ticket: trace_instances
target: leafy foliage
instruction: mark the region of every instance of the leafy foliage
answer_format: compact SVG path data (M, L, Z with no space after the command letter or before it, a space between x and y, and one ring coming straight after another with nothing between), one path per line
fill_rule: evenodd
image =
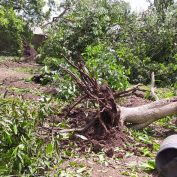
M43 8L45 5L45 1L41 0L29 0L31 1L23 0L19 0L15 1L11 0L0 0L0 34L1 38L0 45L0 54L11 55L19 55L23 53L23 42L28 42L30 43L32 35L31 27L43 21L45 19L46 21L50 13L50 11L45 12L44 13Z
M3 176L49 176L52 174L53 176L68 175L74 176L79 175L89 176L87 168L84 165L71 163L68 167L63 169L61 166L69 157L75 157L73 150L73 144L69 144L66 149L59 149L61 140L68 141L70 134L59 134L52 138L47 135L46 139L40 136L39 135L39 126L50 124L45 118L54 114L58 114L58 108L52 106L52 99L44 97L38 102L31 102L18 99L0 98L0 119L1 117L0 126L0 175ZM65 128L68 126L66 121L59 123L57 127Z
M108 49L112 50L112 56L116 54L119 59L116 66L122 69L119 73L119 78L124 77L124 74L129 77L129 82L134 83L150 83L150 74L154 71L158 85L173 85L176 81L176 52L177 54L175 41L176 31L176 4L166 7L164 11L165 15L162 20L156 7L152 5L147 11L140 14L130 13L128 4L117 1L112 2L100 0L96 2L88 1L69 1L69 6L68 11L53 24L51 29L49 32L49 38L43 48L43 56L48 56L61 59L61 53L71 57L75 61L80 61L80 55L84 56L85 61L89 61L93 63L96 61L100 63L97 68L99 74L103 76L102 80L106 80L111 84L113 88L118 88L113 81L109 82L108 79L110 75L105 77L101 73L104 66L100 67L101 64L105 66L112 65L113 59L108 60L106 59L110 52ZM94 50L92 46L101 46L101 44L105 46L103 53L107 52L107 57L103 54L100 59L99 49L97 55L92 56L92 59L89 59L87 53L89 48ZM121 85L127 85L124 82L116 79ZM112 79L115 78L113 75Z
M33 24L38 23L45 17L46 19L48 12L44 12L42 9L45 5L45 1L43 0L19 0L15 1L11 0L0 0L0 6L5 7L7 9L12 9L16 15L17 15L22 19L28 22L29 23Z
M50 102L51 100L46 98L42 99L37 103L33 103L26 101L18 99L6 99L0 98L0 115L1 119L0 124L0 140L1 138L0 145L0 175L4 175L6 176L10 175L27 176L38 176L43 175L45 170L53 165L53 164L50 160L51 157L53 157L53 152L54 150L52 146L53 141L48 138L48 143L45 144L43 139L38 135L38 126L43 124L44 119L48 116L54 113L54 109L51 108Z
M51 84L55 87L57 88L57 94L54 96L56 97L63 100L69 100L76 96L77 92L76 86L74 82L72 80L68 75L65 75L62 70L59 69L58 65L64 62L62 61L59 62L59 61L53 58L46 58L45 63L46 64L41 70L41 74L42 72L43 78L41 79L41 83L42 85ZM71 70L73 69L71 68L70 68Z
M114 42L115 34L118 34L119 29L119 25L117 25L117 22L124 23L124 18L129 17L128 7L126 3L117 1L110 3L107 1L100 0L98 1L70 1L70 7L67 13L53 26L49 32L49 37L42 50L43 54L43 57L46 57L45 62L46 64L46 60L52 59L54 66L54 63L58 63L56 57L59 61L63 60L61 54L68 56L75 62L80 62L84 57L85 64L92 68L92 71L95 70L92 74L99 79L102 83L106 81L110 84L112 88L117 89L124 89L127 85L127 77L125 76L128 72L124 72L124 67L119 64L114 55L109 49L114 48ZM115 15L119 16L119 18L115 19ZM52 63L52 62L48 61L47 63ZM96 72L95 68L97 68L97 72Z
M128 80L127 75L129 74L128 69L126 72L123 66L120 64L120 59L114 51L114 53L110 51L110 50L106 45L102 44L94 46L93 46L88 46L84 55L86 59L87 57L88 59L86 63L86 64L91 70L92 75L96 77L97 80L101 83L108 83L108 85L114 89L124 89L126 88L128 84Z
M157 12L160 19L160 20L164 21L166 15L165 12L167 8L168 10L168 7L172 5L173 3L174 5L174 0L167 0L169 1L163 0L156 0L154 1L154 5L155 7Z
M126 52L122 57L126 59L123 64L128 68L130 67L131 74L130 75L130 81L135 83L139 82L150 83L150 74L154 70L158 84L171 84L176 82L176 72L177 74L175 55L177 51L175 40L176 32L175 33L176 24L175 26L176 12L176 5L175 5L168 8L165 12L165 17L164 21L160 21L158 13L154 8L150 8L148 11L144 12L132 21L133 23L128 24L122 31L122 36L125 42L120 41L120 49L122 52L122 45ZM131 55L126 60L127 55Z
M0 34L1 38L0 45L0 53L6 52L9 51L15 51L17 52L16 48L21 49L22 45L21 37L20 34L22 34L25 25L23 21L19 18L17 16L12 8L8 8L1 6L0 7ZM10 46L10 50L9 48Z
M2 175L8 175L12 174L16 175L23 174L34 173L34 166L36 162L39 157L38 150L40 143L37 139L34 131L35 131L36 122L35 118L36 114L34 105L31 105L31 112L28 111L28 104L21 102L17 100L5 100L1 99L0 102L1 106L0 111L1 120L0 125L0 136L1 140L0 145L0 157L1 155L0 162L1 160L0 173Z
M79 59L80 55L84 52L87 46L97 42L101 43L101 41L108 40L110 39L112 41L114 37L114 29L111 31L111 27L115 26L117 22L123 23L124 18L128 17L129 13L127 9L127 4L124 2L120 2L118 1L110 3L107 1L102 0L96 1L88 1L84 0L84 1L78 0L80 1L69 1L69 8L68 12L64 14L64 17L59 18L56 23L52 27L50 32L49 30L49 37L48 42L44 46L44 50L43 48L44 55L56 57L60 56L61 53L71 56L74 60ZM118 18L115 18L117 14ZM68 0L66 3L68 4ZM110 33L106 33L110 31Z

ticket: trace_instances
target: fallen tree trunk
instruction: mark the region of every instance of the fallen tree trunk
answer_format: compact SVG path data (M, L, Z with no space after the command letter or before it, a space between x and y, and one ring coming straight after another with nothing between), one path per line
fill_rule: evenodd
M175 100L175 98L171 100L161 100L157 101L144 105L137 107L133 107L129 108L125 107L119 107L120 111L120 118L123 123L126 122L131 124L129 126L136 129L141 129L156 121L161 118L172 115L177 114L177 97Z
M81 132L86 130L90 128L90 127L94 127L95 133L100 135L105 134L111 133L111 130L115 128L121 133L124 124L128 124L129 127L136 129L141 129L156 121L161 118L172 115L177 114L177 98L162 100L155 101L151 103L137 107L133 107L129 108L120 106L116 104L115 97L124 97L131 94L135 93L136 90L142 90L138 87L142 86L139 84L132 88L122 92L118 92L114 94L112 90L110 89L108 85L100 85L95 78L91 76L89 70L86 66L79 62L75 64L70 60L67 57L63 56L69 65L76 69L79 73L74 73L69 70L63 66L60 66L61 69L71 76L76 83L79 87L82 94L80 99L74 104L70 108L66 116L67 117L72 109L78 104L85 99L94 101L98 105L96 114L90 124L88 123L85 127L78 129L73 130ZM154 81L154 76L153 79Z

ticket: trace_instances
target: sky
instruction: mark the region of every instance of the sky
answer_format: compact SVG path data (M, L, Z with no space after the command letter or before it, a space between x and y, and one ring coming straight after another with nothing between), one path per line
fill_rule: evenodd
M123 1L129 2L133 11L141 12L142 11L147 10L149 5L148 0L125 0ZM153 0L149 0L152 2L153 2ZM177 0L173 0L176 2L177 2Z
M147 0L126 0L124 1L129 2L133 11L138 11L138 12L142 11L147 10L149 3L148 4Z

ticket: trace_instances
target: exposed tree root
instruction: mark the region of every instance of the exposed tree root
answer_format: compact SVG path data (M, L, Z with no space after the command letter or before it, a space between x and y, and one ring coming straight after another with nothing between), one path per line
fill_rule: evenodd
M71 76L84 94L84 96L80 97L80 99L72 106L71 107L66 115L67 116L68 116L70 111L79 103L83 100L87 98L88 99L90 99L95 102L99 105L98 112L95 118L99 121L99 125L96 127L101 130L98 132L105 133L109 133L110 129L113 127L119 127L120 131L121 129L121 122L119 121L120 117L120 112L115 102L112 90L106 85L99 85L96 80L96 79L90 76L90 74L89 70L85 67L83 63L75 63L77 64L72 63L69 59L64 56L63 56L68 63L78 71L79 75L76 75L66 68L62 66L60 66L65 72Z
M76 102L77 103L75 103L70 107L68 113L64 116L67 117L74 107L78 105L78 104L82 102L82 100L86 99L87 97L87 95L83 95L85 96L81 96Z
M98 111L92 121L86 125L86 127L79 129L61 130L58 132L71 132L69 131L82 132L87 130L91 127L95 127L95 133L102 135L103 134L109 134L113 128L115 128L122 132L124 122L129 123L129 127L137 129L141 129L147 126L153 122L157 120L166 116L171 115L177 114L177 97L170 100L162 100L153 102L149 104L137 107L132 108L122 107L116 104L114 97L124 97L133 94L137 91L147 91L140 88L141 84L139 84L125 91L115 93L106 85L99 85L95 78L91 77L89 70L84 65L82 62L73 64L67 57L63 56L68 63L69 64L76 69L79 75L77 75L66 68L62 66L60 66L65 72L71 76L79 87L84 96L82 96L77 100L75 104L73 104L65 116L68 116L71 110L78 104L85 99L89 99L93 101L99 105ZM151 90L152 92L152 87Z

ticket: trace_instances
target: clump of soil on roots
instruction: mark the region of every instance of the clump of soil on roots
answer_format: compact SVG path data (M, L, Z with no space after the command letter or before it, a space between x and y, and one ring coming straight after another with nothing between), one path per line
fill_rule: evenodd
M124 144L127 143L135 144L135 140L126 133L124 132L123 127L120 127L112 126L107 134L105 131L100 131L100 129L104 130L103 129L102 125L98 122L100 121L98 119L90 128L83 132L81 132L77 133L84 136L88 139L86 140L82 140L84 139L79 138L73 134L72 138L77 144L80 148L81 151L85 151L88 147L88 143L92 145L92 150L95 152L99 152L103 149L109 157L111 157L114 155L112 154L117 155L113 150L113 148L118 147L124 147ZM96 118L97 113L97 109L93 108L86 108L85 104L81 104L77 107L76 107L70 111L70 107L68 106L64 108L62 113L58 118L58 123L67 118L65 116L67 115L69 120L69 124L71 129L76 129L84 127L89 124L92 120ZM145 99L131 95L131 96L128 97L124 99L124 103L120 105L130 107L135 107L138 105L142 105L147 104L148 101ZM136 147L132 146L133 150L132 150L135 154L139 155L140 154ZM118 156L123 154L118 153ZM132 102L131 106L129 103ZM69 110L69 115L68 113ZM137 145L140 146L142 145Z
M126 137L122 130L120 132L120 127L112 127L109 131L109 132L102 131L103 129L102 125L99 122L99 120L96 120L92 126L85 131L77 133L79 134L73 134L72 138L77 144L80 148L81 151L85 151L90 143L91 143L92 147L92 149L95 153L99 152L103 149L108 153L108 157L113 155L113 150L111 150L115 147L121 147L125 141ZM69 124L71 128L75 128L76 129L84 127L89 124L92 120L96 118L97 112L96 110L88 109L83 106L75 108L68 114L69 120ZM65 108L63 111L62 115L60 117L60 122L62 117L64 120L69 108ZM74 135L79 135L82 135L87 138L87 140L85 140Z
M93 146L93 150L96 152L100 151L104 147L109 147L118 146L122 145L125 138L123 131L123 127L122 123L120 119L120 111L119 107L117 107L113 93L107 84L100 85L95 78L91 76L89 69L85 67L82 62L73 63L68 59L64 56L63 56L68 63L69 64L78 71L78 73L74 73L70 70L62 66L60 66L62 70L71 76L76 83L80 90L80 96L73 105L69 106L68 111L66 108L64 116L66 118L70 117L71 122L73 118L75 119L74 124L77 125L73 128L76 128L75 132L85 135L87 139L91 142ZM87 112L84 110L76 112L76 106L82 102L84 102L87 101L97 104L94 111L90 110ZM81 125L76 124L86 121L83 127L78 130ZM85 116L80 116L81 113L86 115Z

